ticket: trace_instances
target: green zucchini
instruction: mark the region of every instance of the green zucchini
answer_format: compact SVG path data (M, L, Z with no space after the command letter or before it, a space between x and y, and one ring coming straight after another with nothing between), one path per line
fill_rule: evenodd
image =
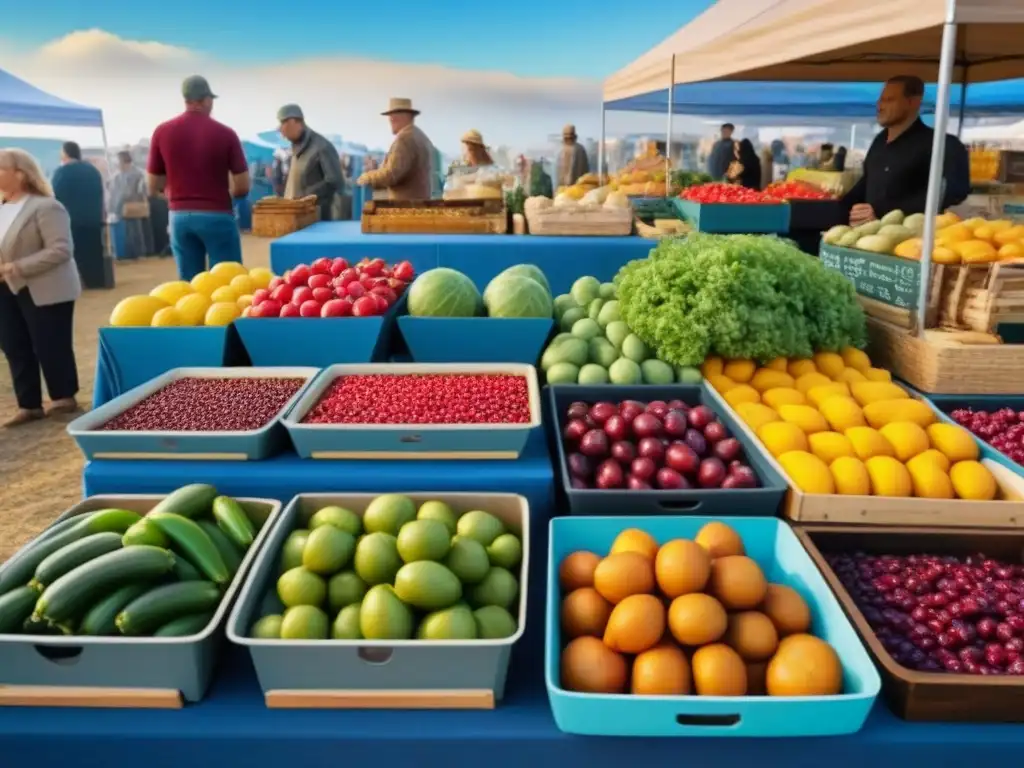
M200 526L194 521L186 517L166 512L150 512L147 517L164 533L179 553L187 559L209 580L220 586L226 585L231 580L231 575L225 562L214 544Z
M86 613L94 603L112 590L124 584L156 579L172 571L176 557L169 551L155 547L140 545L121 549L100 556L76 568L59 578L46 588L36 604L35 615L56 623L65 623Z
M122 635L135 636L150 635L169 622L186 615L214 610L223 596L215 584L207 581L194 581L174 583L156 587L148 591L128 604L116 618L115 622Z
M199 520L198 523L204 532L206 533L220 553L232 576L237 572L241 564L242 558L236 547L221 530L212 522L205 520Z
M93 605L85 615L79 628L79 634L94 636L118 636L118 630L115 624L115 618L125 607L135 599L151 589L151 585L147 583L136 583L120 587Z
M36 590L26 585L15 589L0 597L0 634L14 633L21 629L31 614L39 596Z
M203 630L213 618L215 611L186 615L173 620L159 628L152 636L156 637L184 637L197 634Z
M255 535L255 528L242 506L232 498L225 496L219 496L213 501L212 510L213 517L221 531L237 546L244 552L252 545Z
M25 621L22 630L23 634L31 635L52 636L66 636L74 634L71 624L57 624L36 616L34 614Z
M168 548L170 543L161 530L150 520L146 518L142 518L128 529L124 534L122 540L123 546L147 545Z
M149 511L149 515L156 513L171 513L188 518L196 518L210 511L212 504L218 493L214 486L206 484L190 484L177 489L168 495Z
M27 584L34 574L38 566L46 557L60 549L89 535L107 532L123 533L142 517L138 513L120 509L103 509L91 513L83 514L57 524L34 540L8 560L0 571L0 595Z
M176 557L173 572L173 577L179 581L195 581L203 579L203 575L190 563L183 557Z
M41 592L44 588L69 571L104 554L121 548L121 535L113 532L106 532L91 535L70 544L49 555L37 566L34 577L29 585Z

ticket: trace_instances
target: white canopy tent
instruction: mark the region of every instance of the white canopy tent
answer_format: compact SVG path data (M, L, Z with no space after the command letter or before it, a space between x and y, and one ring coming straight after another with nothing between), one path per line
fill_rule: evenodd
M976 83L1024 77L1024 0L832 0L720 0L704 14L604 82L604 101L616 100L679 84L710 80L853 81L879 81L897 74L917 75L926 81L937 80L935 135L928 188L918 310L920 314L919 333L923 333L936 214L939 205L951 82Z

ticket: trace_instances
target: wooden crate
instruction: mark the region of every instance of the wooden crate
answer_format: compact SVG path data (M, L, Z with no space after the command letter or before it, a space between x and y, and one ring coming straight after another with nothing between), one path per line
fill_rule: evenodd
M603 208L592 210L573 210L565 211L554 208L526 212L530 234L544 236L629 236L633 230L633 208Z
M794 531L835 594L881 672L884 696L894 713L906 720L916 721L1005 722L1024 722L1024 678L1017 676L987 676L915 671L897 663L879 640L862 612L827 561L823 552L865 552L869 554L911 554L930 553L963 557L981 552L990 557L1013 563L1024 563L1024 532L970 528L904 527L900 528L799 526Z
M938 325L943 328L971 330L986 333L994 333L1000 323L1024 323L1024 262L1013 261L1001 263L966 265L941 265L943 274L938 301Z
M254 204L252 210L252 232L253 236L277 238L296 232L319 221L319 211L316 196L308 196L296 200L273 197L263 198Z
M364 234L507 234L509 227L509 218L502 199L477 200L455 200L392 201L388 200L373 200L364 204L361 220L361 229Z

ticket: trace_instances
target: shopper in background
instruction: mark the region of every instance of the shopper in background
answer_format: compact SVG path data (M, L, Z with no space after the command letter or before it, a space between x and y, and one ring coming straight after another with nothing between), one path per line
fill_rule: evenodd
M119 171L112 181L110 206L113 213L123 221L125 233L125 259L134 260L152 253L152 235L150 231L150 209L146 181L142 172L133 165L131 154L127 151L122 151L117 154Z
M558 156L557 169L557 186L571 186L580 178L589 172L589 161L585 149L579 144L575 126L570 124L563 127L562 138L562 146Z
M488 151L481 134L477 129L471 129L462 135L461 140L463 151L462 163L466 166L475 168L482 167L493 166L495 163Z
M307 126L301 108L293 103L279 108L277 115L281 135L292 144L292 154L283 196L288 199L299 199L309 196L316 196L321 221L341 220L341 198L344 192L344 178L338 152L331 142Z
M52 185L55 197L65 208L70 218L73 244L73 256L85 288L105 288L104 273L104 248L103 231L105 223L104 206L104 182L101 174L95 166L83 161L80 146L74 142L64 142L61 152L61 165L53 175Z
M845 165L847 154L847 148L844 146L840 146L833 157L833 169L837 172L841 172L845 171Z
M924 90L923 81L918 77L901 75L887 80L877 104L877 121L884 129L874 139L863 162L863 175L842 200L850 225L855 226L882 217L894 209L909 214L924 212L930 171L934 130L923 123L919 116ZM955 136L947 134L945 138L944 171L944 186L939 206L940 211L964 201L970 192L969 156L965 147Z
M735 143L732 137L735 129L734 124L726 123L720 127L720 138L714 144L708 157L707 164L708 173L716 180L720 180L726 177L730 164L734 161L735 153Z
M215 96L205 78L191 75L181 86L186 108L182 114L158 126L152 136L148 166L148 179L151 194L160 194L166 187L170 213L171 245L181 279L188 280L219 262L242 260L241 241L232 200L249 194L250 182L247 162L237 133L210 117Z
M761 189L761 168L760 161L751 141L745 138L738 142L734 142L734 160L729 166L726 175L729 181L751 189Z
M378 169L362 173L356 183L360 185L369 185L375 190L387 190L389 198L393 200L430 200L436 183L435 150L427 135L415 125L415 118L421 113L413 107L411 100L404 98L392 98L386 111L381 114L388 117L391 129L395 139L381 165Z
M759 154L761 175L761 180L760 189L764 189L774 181L774 157L773 152L770 146L763 146Z
M79 275L72 257L71 224L67 210L54 196L35 159L21 149L0 150L0 327L0 347L7 358L18 408L16 414L5 423L4 427L17 427L50 415L73 413L78 407L75 398L79 388L73 341L73 306L82 291ZM53 405L47 412L43 410L40 369Z

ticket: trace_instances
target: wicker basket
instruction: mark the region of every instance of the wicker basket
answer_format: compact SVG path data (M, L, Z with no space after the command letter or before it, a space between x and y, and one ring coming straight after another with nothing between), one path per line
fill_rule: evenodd
M319 221L319 210L316 196L308 196L300 199L286 199L274 197L263 198L255 203L252 210L252 232L253 236L277 238L296 232Z
M633 208L603 208L591 211L561 211L555 208L526 212L530 234L544 236L627 236L633 233Z
M375 200L364 204L360 227L364 234L507 234L509 227L509 218L503 200L494 199L476 200L456 200L391 201Z

